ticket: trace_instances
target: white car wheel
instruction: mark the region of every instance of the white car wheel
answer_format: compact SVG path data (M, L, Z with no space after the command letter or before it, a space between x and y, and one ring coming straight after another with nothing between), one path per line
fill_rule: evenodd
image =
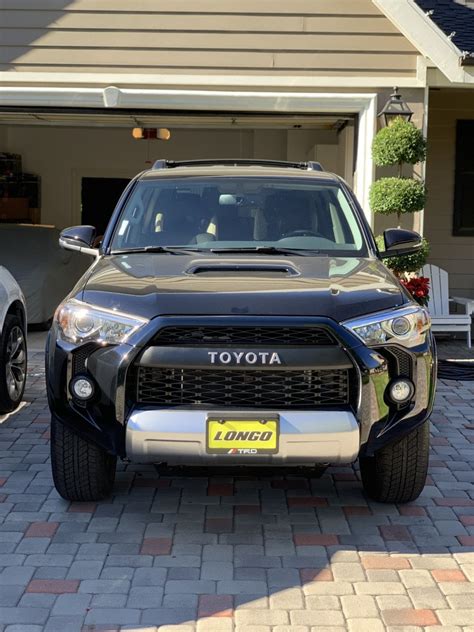
M5 413L10 412L18 406L23 396L26 382L27 354L26 337L20 320L16 316L8 315L5 321L0 347L0 413Z

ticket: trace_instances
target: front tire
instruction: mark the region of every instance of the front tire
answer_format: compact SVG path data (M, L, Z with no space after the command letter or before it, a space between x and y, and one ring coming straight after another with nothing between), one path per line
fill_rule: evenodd
M405 503L415 500L421 493L425 485L428 470L429 452L429 420L399 440L382 448L371 457L361 457L359 461L363 486L368 496L379 502L388 503Z
M16 409L21 402L24 393L26 382L27 358L27 349L25 332L21 321L16 315L10 314L6 316L2 333L0 340L0 414L9 413Z
M101 500L110 495L114 484L117 457L109 454L101 447L82 438L67 427L52 414L51 423L51 459L53 479L57 491L64 499L72 501L96 501Z

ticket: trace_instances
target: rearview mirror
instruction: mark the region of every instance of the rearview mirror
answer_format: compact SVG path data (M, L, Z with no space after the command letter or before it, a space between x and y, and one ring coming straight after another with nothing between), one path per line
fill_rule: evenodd
M385 247L385 251L380 253L381 258L384 259L393 256L409 255L418 252L422 246L422 238L417 232L409 230L397 228L398 229L392 228L384 231L383 235Z
M75 251L94 256L99 256L99 249L92 247L96 238L96 228L88 225L81 225L64 229L60 234L59 243L62 248L69 250Z

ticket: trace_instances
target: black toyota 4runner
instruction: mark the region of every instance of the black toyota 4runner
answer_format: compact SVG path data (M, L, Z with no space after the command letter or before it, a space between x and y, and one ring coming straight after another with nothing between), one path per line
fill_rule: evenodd
M138 175L125 189L98 249L95 229L89 225L66 229L61 236L61 245L97 256L94 263L57 310L47 344L47 388L52 417L51 451L54 482L59 493L69 500L97 500L112 491L117 457L140 462L216 466L229 465L318 466L359 461L363 485L370 498L388 503L414 500L423 490L428 465L429 421L435 390L435 352L429 317L381 262L385 256L414 253L420 244L419 234L393 228L384 232L385 251L380 253L357 200L341 177L323 172L318 164L246 160L187 161L181 162L158 161L153 168Z

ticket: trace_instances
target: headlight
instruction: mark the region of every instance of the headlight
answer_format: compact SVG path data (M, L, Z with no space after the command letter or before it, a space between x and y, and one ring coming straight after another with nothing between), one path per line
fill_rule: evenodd
M426 334L430 327L430 318L426 310L421 307L410 306L359 318L344 322L343 325L354 332L366 345L375 345L390 342L398 343L406 347L414 347L424 342Z
M142 326L149 320L115 311L97 307L72 299L59 306L55 318L62 338L68 342L77 343L92 341L103 343L116 344L125 342L129 336Z

